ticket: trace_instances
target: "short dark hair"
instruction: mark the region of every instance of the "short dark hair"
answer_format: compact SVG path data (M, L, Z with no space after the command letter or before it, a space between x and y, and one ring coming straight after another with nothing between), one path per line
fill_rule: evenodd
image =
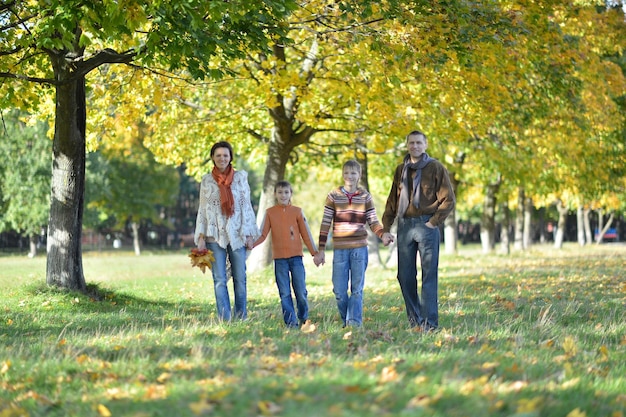
M226 148L229 150L231 161L231 163L234 158L234 153L231 144L225 141L221 141L216 143L212 146L210 153L211 158L214 156L215 152L218 148Z
M274 192L276 192L278 188L287 188L291 191L293 192L292 187L289 181L283 180L281 180L276 183L274 187Z
M413 130L413 131L406 135L405 142L408 142L408 140L410 136L414 136L421 135L427 143L428 139L427 136L422 132L418 130Z

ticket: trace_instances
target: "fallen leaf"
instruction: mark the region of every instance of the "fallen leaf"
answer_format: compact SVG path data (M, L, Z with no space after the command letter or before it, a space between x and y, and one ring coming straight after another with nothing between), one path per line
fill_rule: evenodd
M109 409L105 406L101 404L98 404L97 409L98 414L103 417L111 417L112 415Z

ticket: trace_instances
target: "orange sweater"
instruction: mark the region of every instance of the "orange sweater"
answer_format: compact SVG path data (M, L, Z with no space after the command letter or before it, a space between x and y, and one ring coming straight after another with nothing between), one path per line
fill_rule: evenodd
M271 229L272 239L271 237L273 259L282 259L297 256L303 256L302 240L312 255L317 254L317 249L307 222L300 207L290 205L284 206L280 205L276 205L266 210L265 216L261 228L261 235L254 243L254 248L263 242Z

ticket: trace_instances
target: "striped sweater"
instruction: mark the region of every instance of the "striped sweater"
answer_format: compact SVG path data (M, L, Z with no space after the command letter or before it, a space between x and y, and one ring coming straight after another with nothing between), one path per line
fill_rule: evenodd
M370 229L380 238L383 233L383 228L377 217L372 197L368 191L359 187L355 193L350 196L345 192L343 187L338 187L328 194L325 202L319 237L319 250L322 251L326 246L330 229L332 224L332 238L335 249L348 249L366 246L368 234L365 225L369 225Z

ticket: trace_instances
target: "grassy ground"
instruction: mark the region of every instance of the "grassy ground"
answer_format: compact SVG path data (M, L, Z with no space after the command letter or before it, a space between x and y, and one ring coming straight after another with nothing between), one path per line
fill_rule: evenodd
M440 266L440 333L420 334L409 330L394 270L371 266L367 271L363 329L343 329L338 318L330 284L331 263L318 269L306 258L311 317L317 328L312 333L285 329L280 320L280 306L271 268L249 276L249 321L224 324L216 322L211 277L191 268L185 252L163 254L89 253L84 256L85 277L103 296L100 302L81 294L62 293L45 287L45 258L0 257L0 286L2 293L0 315L0 417L11 416L390 416L600 416L623 417L626 412L626 276L626 245L606 245L581 248L571 244L559 252L546 245L508 256L482 254L476 249L461 248L458 256L442 255Z

